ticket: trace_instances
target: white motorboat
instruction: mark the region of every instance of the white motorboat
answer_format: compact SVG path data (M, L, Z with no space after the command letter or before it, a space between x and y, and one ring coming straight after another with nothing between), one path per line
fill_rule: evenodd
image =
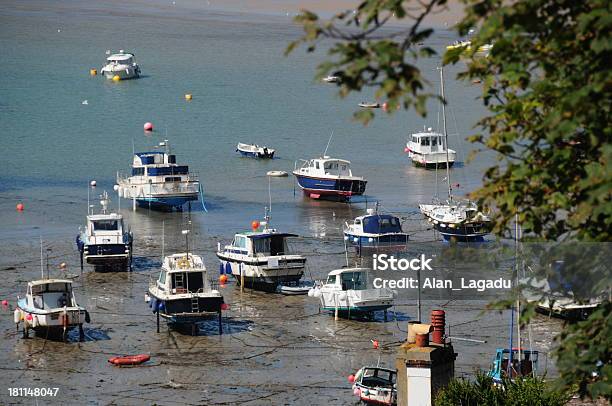
M397 247L404 246L408 243L409 237L407 233L403 232L400 220L398 217L388 214L382 214L378 212L378 202L375 209L369 208L366 214L355 218L351 224L345 222L344 231L344 239L349 244L361 248Z
M364 366L355 373L354 380L352 388L355 394L357 394L362 402L366 404L370 404L392 406L397 404L397 389L396 385L397 371L390 369L377 366Z
M340 78L339 76L329 75L322 79L323 82L328 83L335 83L340 82Z
M432 128L428 128L422 132L412 133L406 144L405 151L415 166L420 166L428 168L444 168L447 164L452 167L456 159L456 151L447 147L443 134L432 131Z
M94 265L96 270L103 270L114 269L121 270L131 268L133 237L131 231L127 230L124 224L122 215L117 213L108 213L108 207L110 200L106 191L100 197L101 213L95 214L91 213L87 215L87 223L85 228L77 235L76 240L77 247L80 253L81 263L81 269L83 269L83 259L89 264Z
M269 218L266 212L265 221L261 222L255 220L252 224L253 231L236 233L232 243L223 247L219 244L217 255L220 261L220 273L230 274L241 284L245 287L272 292L276 291L278 285L289 284L298 282L304 273L306 259L303 255L290 254L287 240L291 237L298 237L294 234L283 233L269 227Z
M207 270L201 257L188 252L178 253L164 257L160 273L158 279L149 285L148 294L148 302L153 311L165 319L171 324L191 324L193 328L197 330L196 322L209 318L213 314L218 314L220 333L221 331L221 312L224 301L223 296L209 277Z
M296 161L293 173L297 180L298 184L307 196L314 199L323 198L328 198L346 201L350 200L352 196L361 195L365 192L367 181L363 177L353 176L349 161L341 159L333 158L324 155L323 157L315 159Z
M367 108L379 108L381 107L380 103L376 102L362 102L358 104L360 106L358 107Z
M314 287L308 294L309 295L320 299L322 308L328 310L348 315L355 314L366 314L370 315L374 312L382 310L386 310L394 305L395 292L387 288L368 288L368 274L369 270L365 268L344 268L332 271L328 274L327 281Z
M108 56L106 60L106 64L102 67L101 72L106 78L111 79L118 77L122 80L136 78L140 76L140 67L135 61L135 56L131 53L127 53L120 49L119 53Z
M90 315L83 307L78 305L72 289L72 281L63 279L41 279L28 282L26 295L23 299L18 296L17 306L14 312L14 320L17 326L23 322L23 335L26 339L29 335L29 330L34 330L37 334L52 337L60 335L65 342L69 330L78 326L80 341L84 339L83 323L90 322Z
M247 157L267 159L273 159L274 154L276 149L269 148L265 146L261 146L254 144L237 143L236 152L238 152L242 155Z
M170 210L174 208L181 210L184 204L193 201L197 201L201 193L200 185L197 175L190 173L188 165L180 165L176 163L176 155L172 154L168 140L159 143L159 147L164 147L165 151L136 152L133 157L131 176L117 174L117 189L119 196L130 200L142 207L156 208Z

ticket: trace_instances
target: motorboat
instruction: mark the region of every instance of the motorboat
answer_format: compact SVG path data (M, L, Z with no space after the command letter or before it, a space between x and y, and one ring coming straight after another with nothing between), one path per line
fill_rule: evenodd
M210 278L201 256L188 252L165 255L159 276L156 281L150 283L146 298L154 312L163 318L170 324L191 324L193 332L197 332L197 322L207 319L216 314L219 318L219 326L221 330L221 312L224 299L222 295Z
M388 214L382 214L378 212L377 208L368 208L366 214L355 218L351 224L345 222L344 231L344 239L349 244L361 248L373 248L395 246L404 246L408 243L409 237L408 233L403 232L400 220L398 217Z
M365 191L367 182L363 177L353 176L351 168L351 161L334 158L324 155L323 157L314 159L296 161L293 173L297 181L299 186L307 196L314 199L323 198L327 198L345 201L349 201L353 196L362 195Z
M100 197L101 212L98 214L91 213L87 215L85 228L80 231L76 238L76 244L80 254L81 269L83 269L83 259L87 264L94 265L96 270L107 270L111 269L124 270L131 267L132 261L133 233L125 228L122 214L107 211L110 200L106 190Z
M361 402L368 404L392 406L397 404L397 388L396 383L397 375L397 371L392 369L375 366L364 366L356 372L353 378L353 383L352 388L354 393L360 398Z
M23 323L23 335L26 339L29 335L29 330L33 330L40 336L53 337L60 336L66 342L69 330L78 327L80 341L84 339L83 323L90 322L89 314L84 307L78 305L72 288L72 281L64 279L52 279L45 278L28 282L26 295L21 299L18 295L17 306L14 312L14 321L19 329L19 323Z
M470 40L458 40L451 44L446 47L447 50L463 49L469 52L472 48ZM477 54L488 54L493 46L492 44L485 44L478 47Z
M519 378L526 378L536 376L538 372L538 365L539 351L520 348L512 348L511 350L507 348L497 348L495 357L487 375L493 379L494 384L499 385L503 384L504 378L513 381Z
M385 311L394 305L395 292L387 288L368 288L368 274L369 270L365 268L342 268L330 272L325 282L319 284L309 291L308 295L314 297L319 298L323 309L333 311L350 317L351 314L357 315L361 314L370 315L377 311Z
M269 217L266 212L265 220L261 222L255 220L252 224L252 231L240 232L235 234L232 243L223 247L219 243L217 255L220 261L220 273L230 274L244 287L271 292L276 292L278 285L286 285L299 282L303 274L306 260L305 256L289 253L288 239L298 235L280 232L273 228L269 228Z
M483 241L484 237L491 232L493 225L492 221L489 216L480 211L476 203L468 200L453 200L440 204L419 204L420 211L433 226L435 230L439 232L445 240L449 241L472 242Z
M289 174L285 171L275 170L271 171L269 171L265 174L270 177L287 177L288 175Z
M413 133L407 142L405 150L411 160L416 166L420 166L428 168L445 168L447 165L452 167L456 159L456 151L447 147L444 135L440 133L432 131L432 128L427 128L421 132Z
M366 108L380 108L381 106L381 104L377 102L362 102L358 104L359 107Z
M306 295L314 286L314 282L310 281L297 281L299 282L286 283L278 286L278 293L289 296L296 295Z
M276 149L269 148L265 146L261 146L254 144L237 143L236 152L238 152L242 155L247 157L267 159L273 159L274 154Z
M339 76L329 75L322 79L323 82L328 83L335 83L340 82L340 78Z
M125 52L124 50L120 50L119 53L109 55L106 59L106 63L102 68L100 72L108 79L113 79L117 77L122 80L137 78L140 76L140 66L135 62L135 58L134 54Z
M190 172L187 165L176 164L176 155L171 153L170 144L166 141L159 143L159 148L165 148L161 151L139 152L134 153L132 164L131 175L117 174L117 190L120 197L132 200L134 205L156 209L172 210L174 208L181 211L184 204L198 200L202 193L197 175Z

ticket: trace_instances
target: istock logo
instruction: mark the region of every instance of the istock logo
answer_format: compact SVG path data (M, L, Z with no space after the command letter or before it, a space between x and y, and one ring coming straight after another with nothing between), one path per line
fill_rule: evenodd
M397 259L392 255L390 256L386 254L373 254L373 270L391 270L395 271L398 270L402 271L411 270L415 271L420 270L433 270L429 264L432 260L432 258L426 258L424 254L421 254L420 258L407 259L403 258Z

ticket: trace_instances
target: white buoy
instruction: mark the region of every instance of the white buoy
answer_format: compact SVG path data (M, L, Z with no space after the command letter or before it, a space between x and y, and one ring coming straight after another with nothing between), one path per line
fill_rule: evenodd
M90 186L92 187L96 187L97 183L95 180L93 180L90 182Z
M117 192L118 190L119 192L119 185L115 184L113 187L113 190Z

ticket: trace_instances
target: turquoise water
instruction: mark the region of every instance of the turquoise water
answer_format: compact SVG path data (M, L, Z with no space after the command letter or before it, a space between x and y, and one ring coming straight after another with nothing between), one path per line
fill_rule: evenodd
M291 171L296 159L321 156L332 130L334 135L328 154L351 160L354 173L368 178L367 200L380 200L384 209L402 213L415 212L418 202L429 200L434 192L435 173L412 167L403 151L407 135L426 126L436 127L438 106L432 102L430 118L424 120L411 111L380 117L366 128L351 119L359 101L371 99L367 93L339 100L333 86L313 82L314 68L324 54L307 55L302 49L287 57L282 56L286 45L300 33L288 18L191 9L157 3L153 6L92 2L53 2L5 4L0 12L0 57L5 68L0 80L0 129L4 162L0 180L0 221L16 233L24 230L10 227L15 222L14 205L17 199L23 200L30 214L27 222L57 222L57 227L80 224L86 207L87 183L95 178L99 185L92 195L113 187L115 172L128 170L133 144L137 150L148 149L167 137L180 160L201 176L209 212L196 220L206 222L212 232L222 232L260 216L268 199L266 172L273 169ZM308 234L334 209L347 218L357 213L341 205L315 202L302 198L292 178L271 181L275 223ZM483 110L476 98L480 89L453 80L459 67L450 67L446 73L447 92L452 107L449 122L452 143L464 158L471 147L463 141ZM100 69L107 49L124 49L135 53L144 75L141 79L116 83L88 73L90 68ZM482 167L491 161L482 156L477 162L453 169L453 181L462 184L457 193L467 192L479 184ZM238 141L265 144L277 149L278 158L270 163L241 158L233 151ZM435 58L419 62L435 92L439 84ZM453 33L443 31L431 43L438 50L451 40ZM145 135L141 128L146 121L155 123L153 135ZM193 93L193 101L185 102L184 93ZM67 206L83 209L66 211ZM355 211L366 206L353 205ZM40 224L43 233L50 229Z

